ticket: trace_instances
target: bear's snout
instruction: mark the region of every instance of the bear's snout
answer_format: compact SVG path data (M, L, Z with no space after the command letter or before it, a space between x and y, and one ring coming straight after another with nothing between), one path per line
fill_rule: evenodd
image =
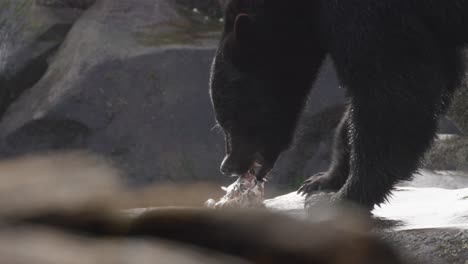
M253 157L239 156L228 154L224 159L220 167L220 171L223 175L235 177L240 176L246 173L254 165L255 161Z

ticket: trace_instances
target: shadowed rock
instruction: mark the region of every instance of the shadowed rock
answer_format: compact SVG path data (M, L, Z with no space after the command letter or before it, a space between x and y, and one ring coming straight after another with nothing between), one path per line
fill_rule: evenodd
M38 5L51 7L58 8L71 8L86 9L93 5L96 1L97 0L35 0L35 3Z
M82 11L69 8L57 10L47 7L34 4L28 0L20 0L18 1L4 1L0 9L0 104L0 116L2 116L11 103L15 101L24 91L30 88L40 80L46 72L48 68L50 59L52 58L54 53L65 38L74 21L81 15Z

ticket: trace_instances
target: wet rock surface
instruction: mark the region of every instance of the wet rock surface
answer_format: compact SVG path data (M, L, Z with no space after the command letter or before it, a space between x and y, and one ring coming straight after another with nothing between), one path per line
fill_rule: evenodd
M86 9L93 5L96 1L97 0L35 0L35 3L40 6L45 6L57 8L71 8Z
M415 259L419 263L457 263L465 264L468 259L468 192L466 178L455 173L442 172L438 174L428 171L423 171L415 177L414 182L405 183L394 192L388 203L374 209L373 214L375 221L375 232L385 239L393 243L411 258ZM304 208L304 198L294 193L265 201L267 207L301 218L307 218ZM441 177L448 177L446 182L440 181Z
M453 264L466 264L468 260L468 231L464 230L447 228L439 228L437 229L424 229L406 230L395 232L382 232L381 235L384 239L396 245L410 259L414 259L416 263L444 264L448 263Z
M136 263L143 264L150 264L155 263L155 259L159 263L196 264L217 264L221 263L242 264L249 264L239 259L221 254L202 252L198 249L174 243L168 243L167 241L154 239L151 241L140 239L101 240L77 236L43 228L20 228L14 231L0 231L0 254L4 263L34 263L38 264L71 263L89 264L106 263L132 264ZM24 249L25 246L29 248L28 253ZM23 247L17 247L17 245L23 245Z

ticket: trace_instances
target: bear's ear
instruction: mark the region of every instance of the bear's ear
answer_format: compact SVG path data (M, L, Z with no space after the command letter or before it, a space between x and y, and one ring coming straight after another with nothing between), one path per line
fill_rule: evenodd
M242 13L238 14L235 20L234 27L234 34L237 42L242 43L249 43L254 35L253 22L251 18L248 14Z

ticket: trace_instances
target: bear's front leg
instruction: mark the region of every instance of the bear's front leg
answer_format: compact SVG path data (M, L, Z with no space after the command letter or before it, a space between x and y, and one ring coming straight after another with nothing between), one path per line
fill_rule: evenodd
M349 172L350 153L348 132L349 130L349 110L347 110L337 128L332 153L332 161L328 171L316 174L307 179L297 192L301 194L309 196L317 191L322 191L327 190L336 192L343 186L348 178Z

